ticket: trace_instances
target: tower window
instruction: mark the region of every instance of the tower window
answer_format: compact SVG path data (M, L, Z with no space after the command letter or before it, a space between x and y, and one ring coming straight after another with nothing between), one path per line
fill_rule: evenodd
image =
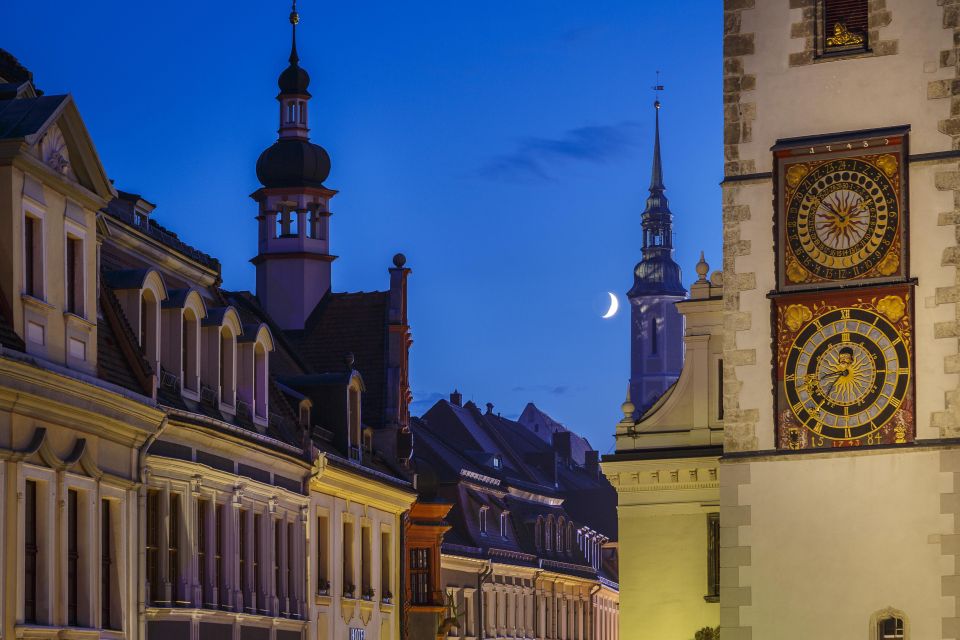
M708 540L707 551L707 593L705 597L708 601L716 601L719 599L720 577L720 526L719 513L711 513L707 515Z
M430 560L430 548L414 548L410 550L410 579L412 596L411 599L413 604L431 604L432 586Z
M877 636L879 640L900 640L905 638L904 626L904 622L902 618L896 616L893 616L880 620L878 624L878 631Z
M868 50L868 0L823 0L821 11L819 29L821 36L821 50L824 54L857 52Z
M299 124L306 125L306 110L304 101L298 101L298 120Z

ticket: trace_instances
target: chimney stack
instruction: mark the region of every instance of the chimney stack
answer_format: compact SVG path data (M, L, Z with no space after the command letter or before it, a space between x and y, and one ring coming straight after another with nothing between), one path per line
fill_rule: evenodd
M486 413L492 415L494 406L493 403L487 402L486 405Z
M600 474L599 455L599 451L595 450L587 450L585 453L585 468L588 474L595 478L599 478Z
M450 394L449 399L450 403L458 406L462 406L462 394L456 389Z
M568 464L572 458L572 435L569 431L559 430L552 433L552 446L560 461Z

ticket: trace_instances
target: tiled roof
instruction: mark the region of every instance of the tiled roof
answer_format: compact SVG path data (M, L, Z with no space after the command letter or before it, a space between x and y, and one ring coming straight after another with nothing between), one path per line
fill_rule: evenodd
M102 314L102 321L98 322L97 340L98 344L97 355L98 377L117 385L142 394L151 395L152 390L145 387L144 381L150 374L150 368L142 356L132 331L124 314L112 291L107 286L101 286L100 302Z
M345 356L351 352L354 357L353 367L360 372L366 388L362 402L362 417L365 424L375 427L383 425L386 399L386 361L388 330L388 292L358 292L354 293L331 293L324 297L308 319L305 330L285 332L305 362L316 372L338 371L343 369Z
M37 133L50 118L69 97L61 94L61 96L43 96L31 98L23 98L0 101L0 139L19 139Z
M0 345L6 348L18 351L25 351L25 346L23 341L13 328L12 319L12 315L6 303L6 301L0 294Z

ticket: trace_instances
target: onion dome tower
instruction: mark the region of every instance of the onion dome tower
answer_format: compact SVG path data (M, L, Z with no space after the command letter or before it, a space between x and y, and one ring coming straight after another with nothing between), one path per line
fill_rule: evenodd
M686 291L681 282L681 270L673 258L672 214L665 194L660 148L659 115L661 104L657 99L654 103L655 113L655 135L649 195L641 218L642 236L642 260L634 267L634 283L627 296L631 303L631 369L630 396L641 414L679 377L683 362L683 318L676 310L675 303L686 298Z
M250 196L258 203L258 255L252 260L257 272L257 295L261 304L283 330L302 329L307 318L331 287L331 264L335 257L329 254L329 201L337 192L323 186L331 167L329 156L324 148L309 141L308 121L309 75L299 64L296 37L299 16L294 2L290 16L292 43L288 66L280 75L278 81L279 123L278 140L261 154L256 165L257 177L263 186Z

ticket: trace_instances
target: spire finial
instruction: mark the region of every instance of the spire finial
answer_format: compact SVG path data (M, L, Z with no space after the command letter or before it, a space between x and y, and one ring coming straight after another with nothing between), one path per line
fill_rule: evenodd
M292 26L292 46L289 61L292 65L296 65L299 60L296 47L296 27L300 19L296 7L296 0L293 0L291 12L289 18L289 20Z
M664 90L664 86L660 82L660 71L656 71L656 84L651 87L655 92L656 98L654 103L655 111L655 141L650 190L664 190L660 150L659 119L659 112L661 105L659 98L659 92Z
M658 69L656 72L656 83L651 87L655 93L655 101L654 103L655 109L660 110L659 92L664 90L664 86L660 82L660 72Z
M630 385L628 381L627 388L626 397L624 402L622 403L621 408L624 415L624 419L632 420L636 408L631 400Z

